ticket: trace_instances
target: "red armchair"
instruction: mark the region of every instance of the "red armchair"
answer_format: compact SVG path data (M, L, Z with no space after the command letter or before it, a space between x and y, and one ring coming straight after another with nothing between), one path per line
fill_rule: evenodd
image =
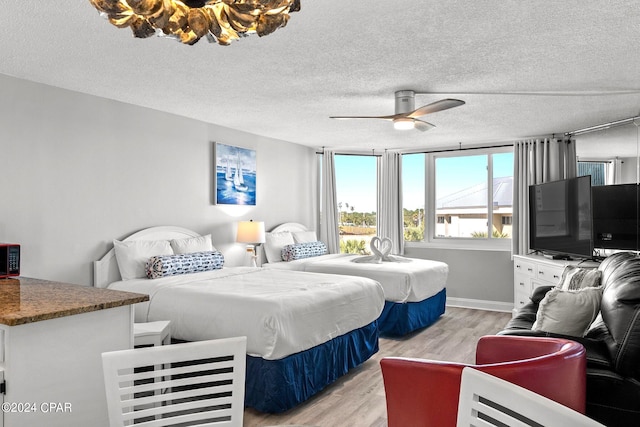
M582 345L574 341L552 338L509 336L485 336L479 340L476 350L476 365L419 359L388 357L381 359L381 365L386 396L388 421L388 427L425 426L447 427L456 425L457 411L462 370L467 365L535 392L581 413L585 413L586 389L586 352Z

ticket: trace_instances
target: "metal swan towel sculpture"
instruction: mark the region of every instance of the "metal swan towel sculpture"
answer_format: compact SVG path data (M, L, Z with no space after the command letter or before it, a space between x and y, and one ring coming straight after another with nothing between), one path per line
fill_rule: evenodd
M371 240L370 244L370 248L373 255L360 257L352 259L351 262L362 263L374 263L378 264L384 262L410 262L410 259L399 256L390 255L393 245L391 239L385 237L381 238L375 235Z

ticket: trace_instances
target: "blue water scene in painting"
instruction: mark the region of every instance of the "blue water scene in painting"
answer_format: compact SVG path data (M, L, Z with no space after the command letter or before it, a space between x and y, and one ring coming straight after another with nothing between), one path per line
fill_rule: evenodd
M251 205L256 205L256 177L255 172L251 173L243 172L245 189L237 189L232 180L225 180L225 172L217 171L217 204L224 204Z
M256 205L256 170L255 151L238 147L230 146L222 144L216 144L216 204Z

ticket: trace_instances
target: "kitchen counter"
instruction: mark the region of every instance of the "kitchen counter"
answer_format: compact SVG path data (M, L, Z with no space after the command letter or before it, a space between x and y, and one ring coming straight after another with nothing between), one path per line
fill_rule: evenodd
M19 405L29 404L30 411L0 411L0 427L83 427L88 426L105 427L109 425L102 369L102 353L133 348L133 304L149 300L148 295L21 277L0 279L0 375L4 375L5 393L0 395L0 402Z
M148 301L148 295L71 284L31 278L17 277L18 278L0 279L0 323L9 326L13 326L95 311Z

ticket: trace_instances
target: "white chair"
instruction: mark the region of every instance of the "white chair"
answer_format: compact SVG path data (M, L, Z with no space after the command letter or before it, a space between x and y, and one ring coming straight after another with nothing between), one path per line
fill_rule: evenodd
M102 354L104 376L110 427L120 427L134 424L138 426L171 426L185 423L191 426L226 426L241 427L243 423L246 353L246 337L204 341L109 352ZM148 369L160 365L163 369Z
M589 418L584 415L558 403L514 384L475 369L467 367L463 369L460 394L458 406L457 427L464 427L473 426L477 427L498 426L521 427L533 426L558 427L594 427L603 425ZM562 388L562 383L557 385Z

